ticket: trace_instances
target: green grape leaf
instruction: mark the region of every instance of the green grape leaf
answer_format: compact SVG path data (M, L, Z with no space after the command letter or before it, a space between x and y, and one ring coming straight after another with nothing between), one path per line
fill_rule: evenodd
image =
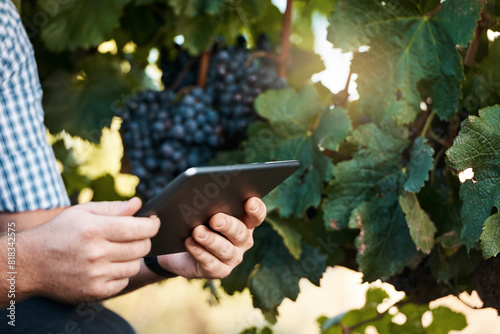
M398 184L403 177L402 168L399 162L399 156L409 143L407 129L396 126L393 122L384 124L381 128L372 123L360 126L346 139L360 150L353 155L353 159L341 162L334 167L334 179L331 183L330 187L326 190L327 196L323 204L324 218L326 224L330 227L335 229L347 227L348 220L353 209L363 202L370 199L378 194L383 194L393 191L398 191Z
M429 173L433 168L433 156L434 152L433 148L428 145L424 137L418 137L414 142L408 167L408 178L404 185L406 191L413 192L419 192L420 190L428 179Z
M427 254L429 254L434 245L434 236L437 230L427 213L421 208L418 200L415 194L407 192L404 192L399 198L399 203L405 215L412 239L418 249Z
M315 121L324 109L316 93L312 87L308 86L298 93L291 89L276 91L269 91L260 95L256 102L256 108L259 114L269 122L256 122L249 127L249 137L245 147L246 162L298 159L302 164L299 170L264 198L269 210L279 209L280 217L300 217L311 206L315 207L319 205L324 182L330 180L332 165L330 159L324 155L318 146L319 135L311 130ZM331 117L325 120L326 127L331 127L337 118Z
M54 52L61 52L67 49L74 50L78 47L87 48L98 45L103 42L109 39L111 33L118 24L123 8L131 0L110 0L106 1L70 0L54 5L53 1L49 0L42 0L38 2L39 9L45 12L49 8L49 17L48 22L41 31L41 37L48 48Z
M325 66L321 56L313 52L294 45L292 45L291 51L291 55L292 63L289 68L287 75L287 85L294 88L298 88L302 87L310 81L313 74L321 72L325 70Z
M168 0L169 5L173 8L176 15L179 16L183 16L191 18L204 14L214 15L219 11L224 4L224 0Z
M176 31L179 35L183 35L185 37L185 41L183 45L191 54L197 54L203 51L208 50L212 42L212 37L216 35L217 29L220 23L218 16L201 15L201 16L192 18L181 16L177 17L175 25Z
M294 134L300 133L306 134L309 129L309 119L321 112L324 108L313 87L309 86L305 86L299 93L292 89L274 90L270 90L260 95L255 102L255 108L260 116L270 121L273 125L274 129L282 133L290 134L290 130Z
M428 13L423 11L428 7L415 2L367 0L339 0L336 5L334 13L331 17L328 38L335 46L347 51L355 51L363 45L371 46L369 51L355 55L352 64L352 71L358 74L357 85L360 96L360 108L371 113L376 122L386 118L394 118L401 124L411 123L420 111L421 97L416 85L424 80L429 87L434 111L442 120L453 120L461 94L460 84L464 78L463 69L460 55L456 49L457 45L465 47L474 36L473 32L478 19L481 4L475 0L448 0L435 12Z
M321 318L317 320L321 325L322 334L340 334L344 333L343 328L352 327L349 332L353 334L364 334L367 327L369 326L373 326L377 329L378 333L389 333L389 327L393 316L387 313L379 314L376 307L389 297L386 291L380 288L370 287L366 293L366 300L365 304L362 308L344 313L329 319Z
M374 281L378 279L387 279L391 276L403 270L404 267L412 263L417 263L420 259L420 255L413 243L404 214L399 205L397 195L394 193L388 194L381 198L376 197L370 201L362 203L355 211L357 225L361 232L357 244L358 248L357 259L360 271L362 271L364 281Z
M302 250L302 237L298 230L295 229L291 224L291 222L283 220L278 217L275 217L270 214L266 218L266 219L276 232L282 237L284 244L295 259L299 260L301 256Z
M67 149L65 145L64 140L60 139L52 144L53 151L56 158L62 164L63 168L61 175L68 195L71 196L74 194L79 192L80 190L89 186L91 181L87 176L80 173L78 167L79 167L79 163L76 158L74 152L72 148Z
M496 256L500 251L500 214L498 213L488 217L484 223L483 233L480 235L481 243L481 247L483 251L485 258Z
M280 236L267 224L263 224L254 231L255 246L246 253L242 264L236 267L228 277L222 280L222 287L229 293L242 290L248 285L252 294L254 306L260 308L268 321L275 323L277 314L277 308L286 297L295 301L299 293L299 282L300 278L306 278L314 284L319 286L319 281L326 268L325 262L326 256L321 255L313 247L303 244L303 251L299 260L295 259L284 245ZM232 281L236 275L236 282ZM243 265L243 269L239 268Z
M94 196L92 197L92 201L120 201L126 200L130 199L121 195L117 192L115 185L115 180L113 176L109 174L100 177L92 181L90 187L94 192Z
M299 217L311 206L316 207L320 204L323 182L330 180L332 164L330 160L322 154L317 145L310 137L296 136L283 142L276 146L270 151L269 160L287 160L296 159L300 161L301 165L300 169L291 176L272 192L265 202L272 208L279 208L280 217L288 217L292 216Z
M480 110L479 117L471 116L462 122L460 133L456 138L452 147L446 152L449 165L459 171L463 171L469 168L473 168L474 176L472 180L467 180L460 186L460 197L464 202L461 210L462 226L461 236L469 250L473 247L475 242L479 239L485 222L490 215L493 207L500 208L500 105Z
M328 109L324 111L319 120L319 124L314 134L317 143L327 149L336 151L339 147L340 143L345 140L352 128L352 125L346 109L339 108L335 108L333 109Z
M134 81L121 72L119 59L110 55L102 55L98 54L84 59L79 65L81 71L78 75L63 71L56 71L43 82L44 93L43 104L45 112L45 122L51 133L58 133L65 129L70 135L75 135L93 142L99 142L101 137L101 129L109 124L120 98L128 95L134 85Z
M439 306L431 310L433 316L433 320L431 324L427 327L425 329L426 334L435 334L448 333L451 331L460 331L467 327L467 321L465 315L461 313L455 312L448 308L443 306Z

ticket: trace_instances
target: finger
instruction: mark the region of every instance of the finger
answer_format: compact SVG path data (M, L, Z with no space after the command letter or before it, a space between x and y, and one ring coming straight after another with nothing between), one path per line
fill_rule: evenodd
M141 264L141 259L136 260L123 262L117 262L109 264L109 269L110 267L109 273L110 273L109 277L109 281L119 280L132 277L138 274L140 270Z
M253 240L251 231L247 227L243 222L231 216L222 213L218 213L211 218L209 222L210 227L214 230L222 234L234 245L245 249L249 249L253 244Z
M113 242L125 242L144 239L151 238L157 234L160 226L160 221L158 217L154 216L150 217L102 217L98 228L102 229L102 236L106 239Z
M118 262L129 261L133 260L140 259L145 256L150 252L151 246L151 239L147 238L141 240L123 243L109 243L106 257L109 261L114 262Z
M186 239L185 244L186 248L191 255L196 261L196 276L200 278L211 278L215 279L222 278L228 276L232 268L226 264L221 261L216 257L199 244L191 237Z
M121 278L123 279L119 279L111 280L106 283L107 287L107 292L105 296L102 297L105 298L113 296L119 293L129 285L129 278Z
M231 266L235 266L242 261L242 251L230 242L229 240L207 228L206 226L200 225L193 230L192 235L193 239L199 244L216 257L221 261Z
M99 215L110 216L130 216L134 214L139 210L142 205L141 199L135 197L127 201L112 201L94 202L90 202L79 205L79 208L86 211Z
M267 214L267 210L265 205L262 200L256 197L251 197L245 204L245 212L242 217L241 220L246 224L249 229L252 229L260 225L264 220Z

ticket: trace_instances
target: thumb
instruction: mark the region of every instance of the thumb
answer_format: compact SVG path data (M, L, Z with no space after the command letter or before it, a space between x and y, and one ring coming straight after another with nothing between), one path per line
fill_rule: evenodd
M83 209L87 211L98 215L111 216L131 216L137 212L141 208L142 204L141 200L137 196L127 201L114 201L92 202L85 203L79 206Z

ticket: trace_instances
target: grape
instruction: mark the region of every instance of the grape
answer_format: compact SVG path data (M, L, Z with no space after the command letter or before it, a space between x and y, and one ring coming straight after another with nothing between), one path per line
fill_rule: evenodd
M193 88L178 99L172 90L140 92L126 102L124 107L116 113L123 119L121 133L126 157L130 162L132 173L139 177L140 182L136 189L137 193L141 195L147 200L159 193L170 181L189 167L206 165L222 142L222 132L217 113L211 106L211 100L201 88Z
M247 127L258 118L253 105L256 98L260 93L270 89L280 89L285 87L285 83L277 74L274 63L268 60L250 59L250 52L246 47L246 40L241 36L237 38L236 46L225 46L220 43L214 49L212 53L207 81L207 93L212 97L215 107L219 112L227 149L237 147L246 134ZM262 45L260 49L267 48L268 40L262 36L259 40Z

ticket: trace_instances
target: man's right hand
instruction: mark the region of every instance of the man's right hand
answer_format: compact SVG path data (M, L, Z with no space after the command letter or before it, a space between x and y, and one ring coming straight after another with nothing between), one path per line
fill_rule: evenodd
M65 302L72 303L105 298L115 295L127 286L130 278L139 272L142 258L150 251L151 245L150 239L159 231L160 221L157 217L143 218L131 216L141 208L141 202L138 197L126 202L92 202L70 207L48 222L35 228L28 229L18 234L18 254L21 260L19 272L26 289L34 295L42 295Z

